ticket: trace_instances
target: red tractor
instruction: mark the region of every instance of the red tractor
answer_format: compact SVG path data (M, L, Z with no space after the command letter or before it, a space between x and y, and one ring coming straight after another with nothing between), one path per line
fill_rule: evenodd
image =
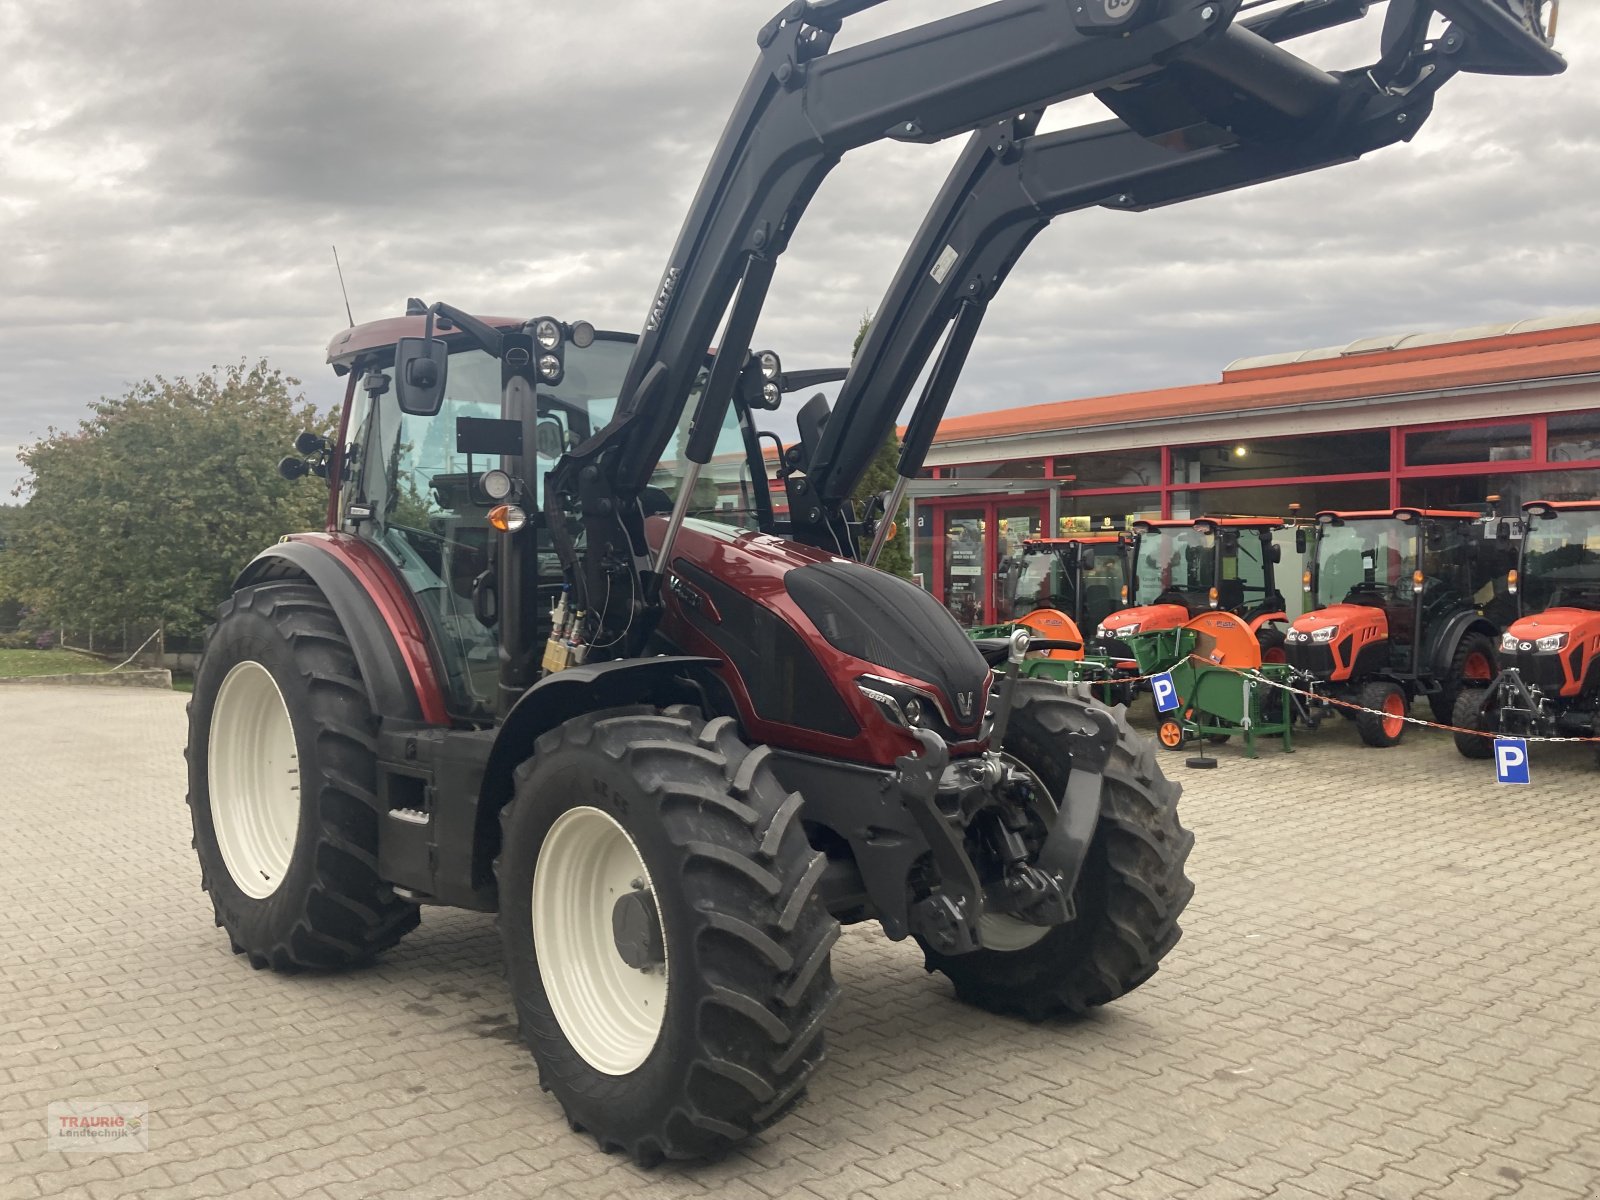
M1499 598L1509 584L1510 540L1495 537L1493 515L1471 510L1403 509L1317 513L1314 554L1303 578L1308 610L1292 624L1285 644L1289 662L1305 675L1322 701L1309 706L1314 720L1329 708L1349 716L1352 710L1325 702L1331 698L1362 707L1353 717L1364 743L1378 748L1399 743L1411 703L1426 695L1437 721L1448 722L1461 687L1484 686L1494 677L1503 605Z
M1193 520L1142 520L1134 523L1132 598L1140 603L1107 615L1096 631L1103 652L1132 664L1133 655L1122 640L1131 634L1179 627L1204 612L1221 611L1240 617L1260 644L1263 662L1284 662L1285 600L1277 585L1274 570L1282 555L1272 536L1286 526L1284 519L1272 517L1204 517Z
M1462 729L1524 737L1600 737L1600 501L1540 501L1524 503L1523 535L1514 585L1522 615L1504 631L1499 647L1502 669L1489 687L1463 689L1456 702L1452 724ZM1486 737L1457 732L1454 742L1463 756L1489 758L1493 743Z
M1088 696L1044 682L996 676L950 615L921 588L871 568L907 480L916 477L986 305L1027 240L1053 213L1094 203L1145 209L1343 162L1416 133L1443 83L1464 70L1553 75L1564 62L1500 0L1437 0L1449 29L1429 37L1433 3L1391 3L1381 57L1367 71L1326 73L1281 48L1283 41L1360 18L1366 6L1311 0L1240 17L1238 0L1004 1L834 51L842 21L879 0L798 0L758 32L759 59L713 157L636 339L553 318L483 319L441 303L340 334L329 357L349 383L335 441L301 440L298 472L322 475L331 490L327 530L285 538L247 566L209 635L190 712L189 799L203 882L235 951L273 970L344 967L391 948L436 904L496 913L520 1035L572 1125L641 1163L714 1154L778 1119L797 1101L818 1062L835 990L828 960L841 923L875 920L891 939L912 938L967 1003L1033 1017L1084 1011L1143 985L1178 939L1191 841L1149 742ZM773 504L757 415L782 401L778 357L748 349L777 264L811 197L844 152L887 137L926 143L971 134L833 405L810 400L780 461L788 515ZM862 514L848 500L949 326L909 425L895 493ZM1043 105L1093 92L1118 116L1098 125L1032 139Z

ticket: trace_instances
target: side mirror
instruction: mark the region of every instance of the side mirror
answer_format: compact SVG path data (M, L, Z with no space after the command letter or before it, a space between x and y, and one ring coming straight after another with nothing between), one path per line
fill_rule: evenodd
M1496 535L1496 540L1508 543L1511 539L1511 529L1510 524L1507 520L1502 520L1497 524Z
M1269 554L1272 564L1281 564L1282 559L1281 546L1275 543L1270 546Z
M1297 528L1295 531L1295 549L1298 554L1304 555L1307 550L1307 538L1305 528Z
M443 339L408 337L397 339L394 379L397 403L403 413L419 416L435 416L441 409L446 382L448 349Z
M1086 572L1093 570L1096 560L1095 552L1092 548L1084 547L1080 552L1079 561L1080 569Z

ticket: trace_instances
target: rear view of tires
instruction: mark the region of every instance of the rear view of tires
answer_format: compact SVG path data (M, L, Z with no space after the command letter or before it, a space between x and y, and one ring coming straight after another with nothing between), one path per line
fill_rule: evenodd
M944 955L922 942L928 970L938 970L953 980L958 998L981 1008L1040 1020L1058 1014L1077 1014L1119 998L1149 979L1180 937L1179 918L1194 890L1183 869L1194 839L1178 820L1179 787L1162 776L1151 739L1135 734L1117 708L1118 740L1105 774L1098 828L1074 893L1075 919L1048 930L1006 918L1021 936L999 939L987 924L982 934L990 947L961 955ZM1055 685L1020 685L1002 752L1033 775L1059 804L1070 769L1065 732L1080 710L1100 703Z
M254 967L284 970L339 967L364 960L392 946L418 923L418 909L397 899L377 875L375 722L349 644L321 593L309 585L284 581L243 589L222 607L197 673L189 723L189 802L203 885L211 897L217 922Z
M518 773L515 797L502 813L503 847L497 866L501 932L520 1033L572 1125L642 1164L716 1154L779 1118L797 1101L823 1053L823 1023L837 994L828 963L839 925L824 910L818 890L824 859L810 848L799 819L800 796L785 793L769 769L767 749L747 749L727 717L708 722L692 711L636 708L579 716L540 739L535 756Z
M1399 685L1389 681L1376 680L1364 684L1359 694L1359 703L1363 711L1356 714L1355 721L1359 735L1364 743L1375 748L1387 748L1399 743L1406 729L1405 717L1408 711L1407 695Z

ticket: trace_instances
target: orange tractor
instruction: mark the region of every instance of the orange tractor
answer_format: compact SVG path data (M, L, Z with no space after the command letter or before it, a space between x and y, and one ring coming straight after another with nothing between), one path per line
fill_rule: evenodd
M1463 689L1455 703L1452 724L1460 728L1519 736L1600 737L1600 500L1565 502L1539 500L1524 504L1523 539L1511 586L1516 590L1522 615L1506 629L1498 646L1505 665L1489 687ZM1455 735L1457 749L1468 758L1488 758L1493 748L1488 738L1462 732Z
M1180 627L1204 612L1221 611L1241 618L1260 644L1262 662L1284 663L1285 600L1274 579L1274 568L1281 560L1281 548L1273 543L1273 535L1287 526L1281 517L1209 517L1192 520L1145 520L1135 522L1130 599L1143 602L1109 614L1095 631L1103 653L1131 666L1135 657L1125 640L1130 635Z
M1331 707L1345 716L1353 712L1328 700L1359 704L1365 711L1353 714L1363 742L1375 747L1393 746L1401 739L1411 702L1427 695L1436 720L1447 722L1462 686L1484 687L1494 677L1505 587L1509 586L1511 559L1509 536L1496 537L1493 517L1481 511L1402 508L1391 510L1318 512L1314 553L1303 577L1308 610L1291 625L1285 646L1289 663L1310 678L1321 701L1311 703L1313 719Z

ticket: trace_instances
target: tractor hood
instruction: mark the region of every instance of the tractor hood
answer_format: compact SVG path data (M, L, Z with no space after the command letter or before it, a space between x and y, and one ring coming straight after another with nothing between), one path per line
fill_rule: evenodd
M1101 623L1100 627L1108 637L1121 637L1137 632L1175 628L1184 624L1190 615L1186 607L1176 604L1154 604L1126 608L1110 614Z
M1291 624L1291 632L1308 636L1325 629L1346 630L1357 627L1378 626L1378 636L1387 636L1387 617L1384 610L1371 606L1339 603L1304 614Z
M1600 610L1558 607L1520 618L1511 624L1506 631L1508 637L1514 637L1520 642L1536 643L1538 639L1564 633L1569 635L1569 642L1600 636Z

